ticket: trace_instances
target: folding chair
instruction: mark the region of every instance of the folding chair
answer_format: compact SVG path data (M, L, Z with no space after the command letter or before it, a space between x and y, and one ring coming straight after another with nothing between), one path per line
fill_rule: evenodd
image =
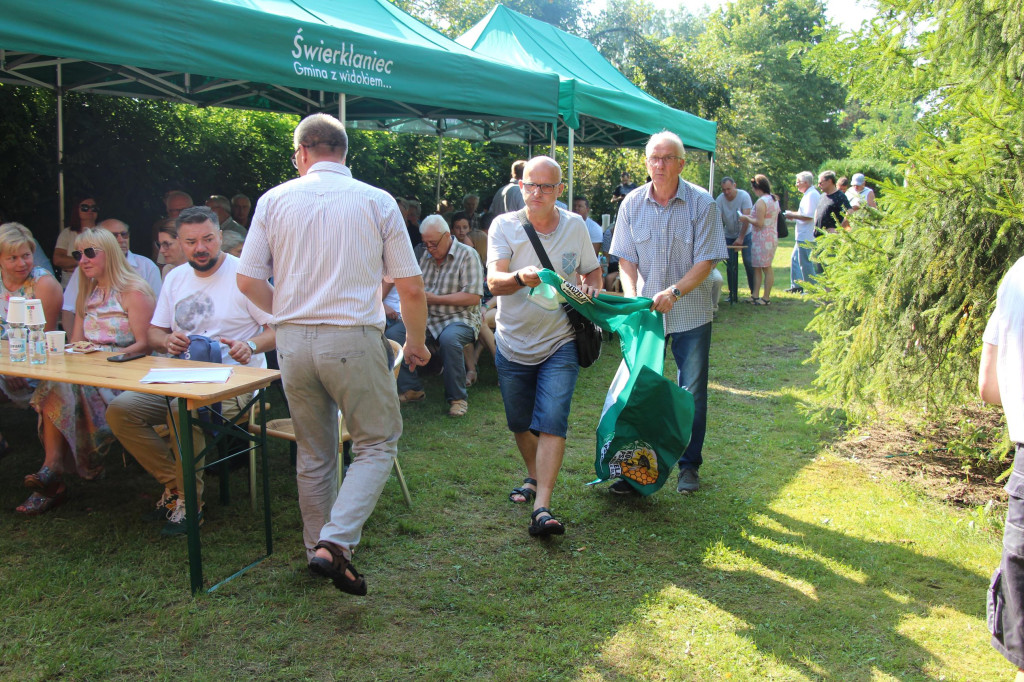
M296 454L296 438L292 418L282 418L266 421L266 432L268 437L273 437L289 441L294 465ZM345 426L343 415L339 409L338 416L339 440L338 482L340 487L343 480L346 456L350 447L351 436ZM394 469L407 507L412 508L411 496L396 454L394 461ZM396 342L389 340L393 351L394 359L392 367L396 379L403 357L402 346ZM255 510L256 501L255 494L255 453L250 453L250 494L252 506ZM260 425L256 418L257 409L253 409L250 416L249 432L259 433Z

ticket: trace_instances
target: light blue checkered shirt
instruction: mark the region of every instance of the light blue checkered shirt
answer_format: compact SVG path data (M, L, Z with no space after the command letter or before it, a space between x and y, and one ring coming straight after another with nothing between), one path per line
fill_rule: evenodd
M638 295L650 297L675 284L698 262L725 260L728 256L722 222L717 205L711 195L701 188L680 178L677 193L664 208L649 195L653 185L649 182L629 194L621 203L611 245L611 253L621 259L637 264L639 275ZM665 318L666 333L685 332L710 322L712 318L712 282L710 276L675 304Z

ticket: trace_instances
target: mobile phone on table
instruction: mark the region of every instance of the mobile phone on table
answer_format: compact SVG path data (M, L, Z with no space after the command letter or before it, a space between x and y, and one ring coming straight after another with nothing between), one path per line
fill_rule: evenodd
M107 357L107 360L111 362L115 362L119 363L133 360L147 356L147 353L136 352L138 353L126 353Z

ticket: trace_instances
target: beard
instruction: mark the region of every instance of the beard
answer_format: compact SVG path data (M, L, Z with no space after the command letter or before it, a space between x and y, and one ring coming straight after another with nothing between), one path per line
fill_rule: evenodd
M201 272L206 272L216 267L219 261L219 253L215 254L209 254L209 259L206 264L201 264L189 259L188 260L189 265L195 270Z

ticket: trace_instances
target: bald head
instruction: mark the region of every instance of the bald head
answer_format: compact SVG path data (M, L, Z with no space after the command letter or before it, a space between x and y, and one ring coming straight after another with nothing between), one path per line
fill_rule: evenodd
M108 231L114 236L123 253L127 256L129 249L129 226L121 220L115 219L108 219L99 223L98 227Z
M556 183L560 183L562 178L562 172L560 166L555 160L548 156L536 156L527 162L525 168L523 176L525 178L539 170L545 169L556 172Z

